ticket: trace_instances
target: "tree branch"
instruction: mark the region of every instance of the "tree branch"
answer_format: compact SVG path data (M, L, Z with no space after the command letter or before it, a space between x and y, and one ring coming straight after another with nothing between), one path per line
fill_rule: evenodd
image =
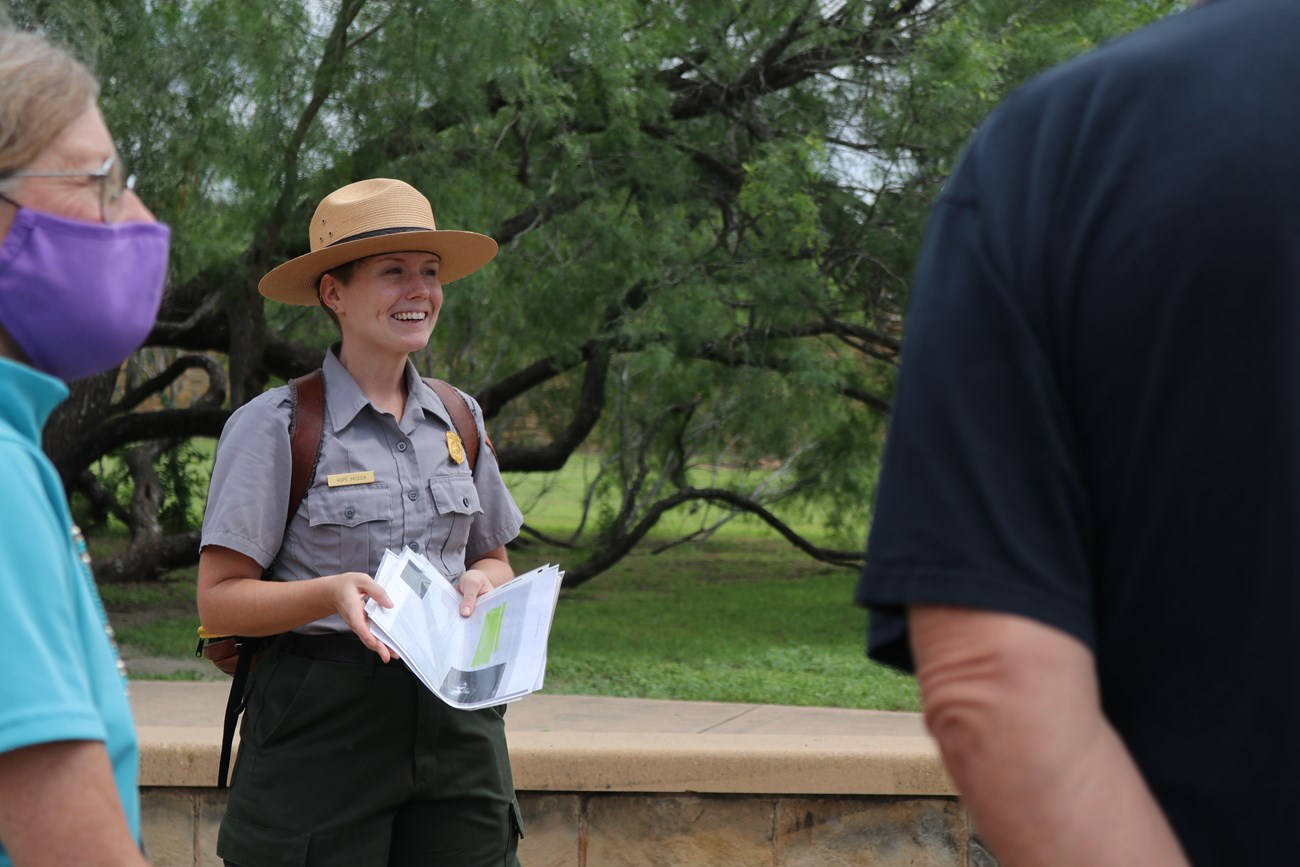
M66 488L85 469L101 456L130 443L156 439L174 439L200 436L218 438L231 413L225 409L192 407L184 410L167 410L145 413L131 413L115 416L97 426L75 442L56 465Z
M93 569L96 583L118 583L126 581L140 581L155 580L171 570L191 565L197 560L201 533L197 530L167 535L139 544L133 544L118 555L95 562Z
M769 525L794 546L816 560L844 568L855 568L861 565L865 553L860 551L839 551L818 547L802 537L763 506L747 497L725 489L683 489L659 501L649 508L642 519L625 534L613 539L602 539L597 553L577 567L566 570L562 587L569 589L580 586L608 569L634 548L667 512L684 503L701 500L726 504L734 509L755 515Z
M845 37L820 43L783 58L784 54L802 35L808 9L796 16L789 25L741 76L729 83L691 81L683 77L683 63L659 74L669 89L680 93L670 108L670 116L676 120L693 119L751 102L765 95L794 86L814 76L848 63L864 66L874 65L868 56L879 53L880 46L899 35L898 29L921 4L922 0L905 0L895 5L878 7L876 15L860 29L851 30L844 15L818 21L825 30L848 32Z
M546 545L572 551L576 546L570 542L550 536L526 523L520 529L520 535L528 535L536 539Z
M214 359L201 355L186 355L178 358L161 373L127 392L122 398L109 408L113 414L130 412L150 397L163 391L189 369L202 368L208 377L208 389L199 400L206 406L221 406L225 401L225 377L220 365Z
M586 438L599 420L605 407L605 387L610 360L608 352L597 352L588 360L577 406L568 426L547 445L539 447L513 447L502 450L499 456L500 468L504 471L520 471L541 472L557 470L563 467L567 460Z

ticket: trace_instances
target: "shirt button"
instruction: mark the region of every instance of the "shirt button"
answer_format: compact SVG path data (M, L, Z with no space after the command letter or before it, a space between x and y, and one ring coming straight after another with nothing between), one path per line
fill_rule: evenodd
M419 496L418 490L412 490L408 492L408 498L413 501L417 500Z
M414 541L407 544L411 551L418 553L420 546L418 542Z
M470 505L468 498L463 498L463 505L468 508Z
M345 509L344 514L346 518L350 519L355 517L355 510L349 507Z
M399 442L397 445L397 450L400 452L405 452L407 448L407 444L404 442Z

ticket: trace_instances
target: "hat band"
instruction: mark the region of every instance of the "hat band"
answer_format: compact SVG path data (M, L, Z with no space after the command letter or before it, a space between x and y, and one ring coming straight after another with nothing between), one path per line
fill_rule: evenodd
M432 230L427 227L394 227L374 230L361 233L345 237L330 243L327 247L332 247L342 244L360 240L392 234L416 232L427 232Z

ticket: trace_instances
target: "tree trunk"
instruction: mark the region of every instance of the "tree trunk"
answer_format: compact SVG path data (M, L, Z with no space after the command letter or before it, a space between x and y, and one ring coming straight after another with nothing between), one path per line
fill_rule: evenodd
M196 561L201 531L192 531L164 536L144 544L132 545L121 554L95 563L94 570L96 581L103 583L117 583L129 581L146 581L157 580L170 570L191 565Z
M103 419L108 416L119 374L119 370L115 369L71 384L69 398L52 413L43 435L43 447L53 463L58 466L74 451L84 435L89 421Z
M155 466L155 460L172 444L166 441L153 441L133 448L127 454L125 460L133 480L133 490L130 512L131 547L155 542L163 535L159 515L166 495Z

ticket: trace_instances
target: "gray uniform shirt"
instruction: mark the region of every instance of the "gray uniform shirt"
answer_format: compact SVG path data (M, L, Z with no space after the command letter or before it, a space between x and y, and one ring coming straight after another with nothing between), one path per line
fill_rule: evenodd
M264 569L274 561L273 579L290 581L354 571L374 576L385 550L406 546L423 554L452 581L472 562L516 537L524 519L504 484L493 450L487 447L481 407L467 396L481 440L476 472L451 458L446 433L455 429L441 401L408 361L406 372L409 397L401 420L374 407L338 360L335 345L326 354L324 362L325 416L321 453L312 484L286 530L291 468L289 427L291 404L288 386L269 390L238 409L226 424L218 444L203 525L201 546L219 545L249 556ZM299 628L303 633L347 630L337 613ZM330 485L329 476L373 473L373 482Z

